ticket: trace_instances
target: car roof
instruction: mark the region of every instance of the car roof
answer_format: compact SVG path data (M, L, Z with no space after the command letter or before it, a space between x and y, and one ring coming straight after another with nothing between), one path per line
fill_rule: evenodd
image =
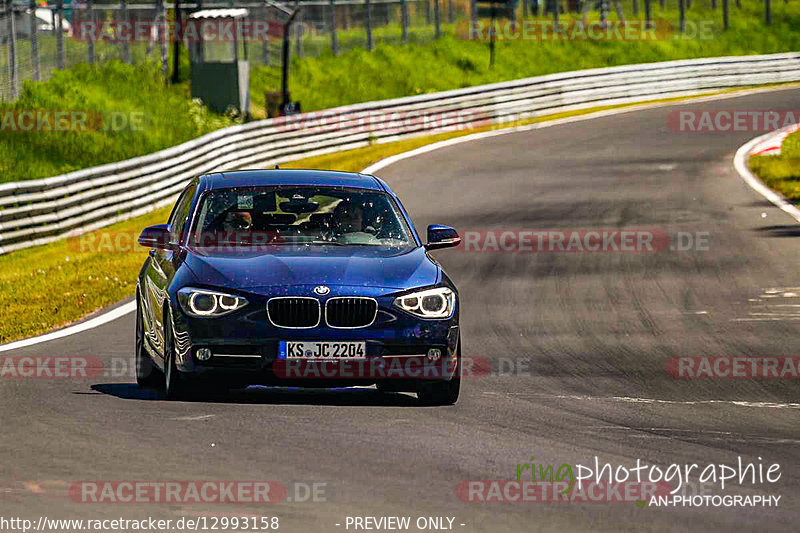
M285 169L271 169L269 170L247 170L225 171L208 174L201 176L201 188L206 190L258 186L278 186L282 185L299 186L318 186L359 188L384 191L384 187L374 176L358 173L323 170Z

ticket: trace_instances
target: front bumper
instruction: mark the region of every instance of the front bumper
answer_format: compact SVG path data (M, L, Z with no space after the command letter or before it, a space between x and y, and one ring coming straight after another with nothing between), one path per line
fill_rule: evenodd
M397 390L415 390L420 382L449 380L454 377L457 366L458 326L453 326L451 335L453 340L440 344L414 345L394 345L367 340L368 356L362 359L328 359L322 360L278 359L278 340L273 340L261 345L214 345L206 344L193 346L188 355L179 365L179 370L186 376L202 382L235 386L256 384L298 387L337 387L373 384L382 381L390 381L402 384ZM209 348L213 355L209 361L200 361L197 357L197 351L202 348ZM428 351L432 349L436 350L442 355L437 358L428 357Z
M232 386L254 384L306 387L334 387L371 384L387 380L401 384L397 390L416 390L418 383L452 379L456 370L459 337L458 304L452 318L436 320L419 319L392 307L395 294L369 294L378 300L379 310L377 319L368 327L353 329L336 329L322 325L309 329L277 328L271 324L266 312L267 297L247 296L249 304L241 310L219 318L198 318L187 315L178 305L173 311L176 345L176 366L186 377L217 384L224 383ZM366 345L366 358L361 360L338 360L314 361L281 359L279 355L279 341L363 341ZM211 349L212 358L203 362L196 356L199 349ZM438 359L428 358L430 349L438 350L441 355Z

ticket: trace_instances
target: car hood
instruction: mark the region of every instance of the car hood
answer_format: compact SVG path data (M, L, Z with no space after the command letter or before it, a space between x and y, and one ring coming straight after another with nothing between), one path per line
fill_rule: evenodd
M245 289L280 286L301 285L357 286L386 288L399 290L436 284L440 278L440 269L437 263L430 259L422 246L409 251L376 247L341 246L308 246L299 250L276 246L272 251L252 251L248 250L210 253L200 249L191 249L186 256L186 265L201 284L222 288Z

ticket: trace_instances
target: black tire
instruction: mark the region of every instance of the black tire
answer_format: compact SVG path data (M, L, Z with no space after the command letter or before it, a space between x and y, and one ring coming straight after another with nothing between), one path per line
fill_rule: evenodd
M428 406L435 406L452 405L456 403L459 397L460 392L461 374L461 344L459 339L458 343L456 368L454 377L447 381L420 383L417 394L419 403Z
M171 314L168 307L164 316L164 350L165 354L164 373L164 388L167 398L172 399L180 399L185 397L187 393L187 387L186 380L176 366L175 359L175 351L173 335L173 328Z
M137 296L136 319L135 346L135 360L136 376L137 386L145 388L151 388L158 387L163 377L153 362L144 345L144 326L141 305Z

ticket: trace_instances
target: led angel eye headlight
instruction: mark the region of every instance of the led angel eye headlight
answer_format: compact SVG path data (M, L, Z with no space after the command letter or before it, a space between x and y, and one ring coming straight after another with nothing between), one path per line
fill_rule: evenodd
M415 310L419 308L419 298L415 296L409 297L404 297L400 299L401 303L400 307L407 310Z
M449 318L453 313L455 305L455 293L448 288L444 287L424 290L401 296L395 299L394 305L399 308L415 316L422 318L436 319Z
M199 317L217 317L227 314L243 307L248 303L246 299L238 296L203 289L185 288L178 291L180 303L186 313L192 316Z
M238 306L239 298L234 296L224 295L219 295L218 298L219 305L222 309L227 310L235 310Z
M218 306L217 297L213 294L196 292L191 294L189 301L189 308L194 314L203 316L207 315L211 315L217 310Z
M448 303L447 298L441 294L427 295L422 300L421 310L425 313L440 314L446 310Z

